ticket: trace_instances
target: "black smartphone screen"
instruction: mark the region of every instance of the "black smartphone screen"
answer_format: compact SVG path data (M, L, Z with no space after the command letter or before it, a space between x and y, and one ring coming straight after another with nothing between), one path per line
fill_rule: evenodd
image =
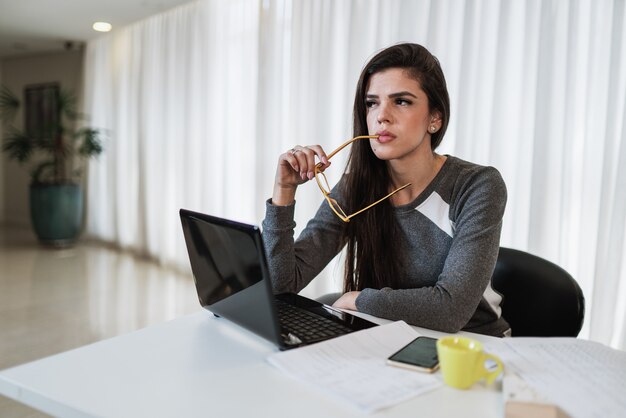
M429 369L435 368L438 363L438 359L436 345L436 339L427 337L419 336L390 357L389 360L393 362L397 362Z

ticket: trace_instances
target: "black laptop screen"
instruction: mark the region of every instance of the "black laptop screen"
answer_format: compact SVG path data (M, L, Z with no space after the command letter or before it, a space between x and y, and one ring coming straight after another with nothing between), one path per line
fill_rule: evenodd
M254 240L249 234L239 230L215 226L189 216L183 224L185 230L185 239L194 241L187 243L198 295L201 305L206 307L249 287L262 280L262 272ZM199 276L203 280L197 280Z

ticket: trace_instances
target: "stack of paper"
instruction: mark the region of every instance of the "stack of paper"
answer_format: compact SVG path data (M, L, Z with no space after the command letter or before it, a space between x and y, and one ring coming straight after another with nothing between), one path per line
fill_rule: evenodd
M486 349L500 356L510 372L514 372L538 394L561 408L572 418L596 417L601 418L626 418L626 352L615 350L598 343L574 338L506 338L496 342L491 342L485 345Z
M372 412L382 408L391 406L420 394L439 387L443 384L434 375L404 370L386 365L386 358L420 335L404 322L400 321L357 332L309 346L272 355L267 359L270 363L294 378L312 385L338 399L348 402L365 412Z

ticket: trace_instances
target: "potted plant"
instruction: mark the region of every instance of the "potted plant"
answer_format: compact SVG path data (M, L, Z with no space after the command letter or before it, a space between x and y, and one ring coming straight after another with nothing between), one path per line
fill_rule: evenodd
M4 131L4 142L1 149L8 154L9 158L17 161L21 164L32 163L29 199L32 224L36 234L41 242L58 246L65 246L74 242L80 232L83 219L83 192L79 181L83 163L89 158L99 155L103 149L99 130L78 125L84 117L76 111L76 97L70 92L61 90L56 83L41 85L29 86L25 88L25 106L20 101L16 95L3 85L0 89L0 110ZM25 127L21 130L15 126L14 121L20 107L25 107Z

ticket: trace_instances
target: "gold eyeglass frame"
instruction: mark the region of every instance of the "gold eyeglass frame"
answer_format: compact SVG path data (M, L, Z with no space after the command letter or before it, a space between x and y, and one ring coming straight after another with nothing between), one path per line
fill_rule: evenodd
M411 185L411 183L408 183L398 188L380 199L350 215L347 215L336 200L330 196L330 192L331 188L325 175L321 168L324 164L320 162L316 164L314 170L315 178L321 191L333 212L344 222L348 223L355 216L367 210L389 198L401 190ZM380 135L364 135L362 136L357 136L345 142L336 149L326 156L329 161L333 156L352 143L361 139L371 139L378 138ZM320 178L320 174L323 180L323 184Z

